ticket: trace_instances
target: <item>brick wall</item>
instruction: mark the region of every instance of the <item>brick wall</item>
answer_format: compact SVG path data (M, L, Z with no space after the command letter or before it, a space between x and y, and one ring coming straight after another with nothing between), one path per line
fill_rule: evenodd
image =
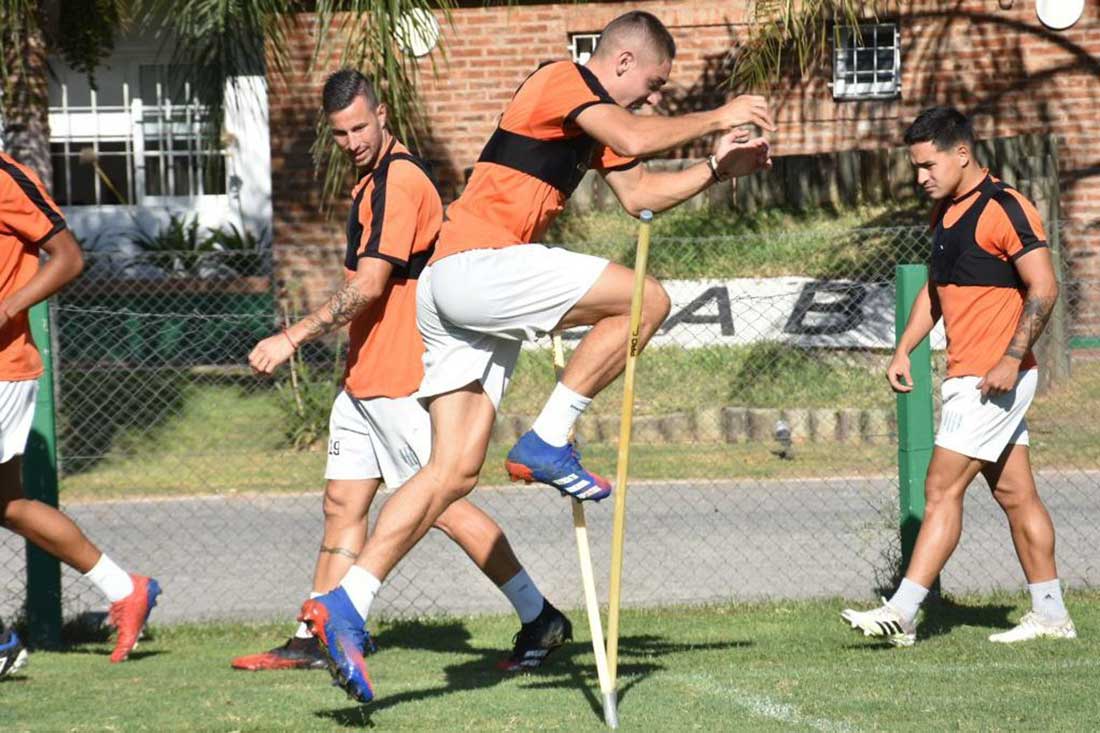
M772 91L779 129L773 138L777 155L896 145L905 127L920 109L934 103L952 103L973 114L982 137L1048 132L1059 136L1063 216L1078 223L1066 244L1074 278L1100 282L1100 104L1100 8L1091 2L1082 21L1067 32L1048 31L1034 17L1034 3L1017 0L1006 11L990 0L910 0L879 17L900 21L902 48L902 97L889 101L833 101L829 85L832 63L826 62L799 83ZM629 8L646 9L663 19L679 45L666 106L675 112L712 106L724 93L718 84L728 76L730 53L746 35L745 3L663 0L637 3L533 4L500 8L465 7L454 12L452 26L443 25L448 59L434 76L429 59L420 60L420 91L429 118L422 152L432 160L448 196L457 190L517 85L542 61L566 57L569 33L598 31L609 20ZM324 225L317 214L318 196L309 155L321 80L298 71L288 84L272 79L271 110L276 240L281 251L306 245L339 246L340 224ZM1077 333L1100 334L1100 297L1085 287L1076 315ZM295 36L294 68L303 69L312 47L312 19L302 16ZM308 257L298 256L284 271L312 290L313 284L333 275L318 276Z

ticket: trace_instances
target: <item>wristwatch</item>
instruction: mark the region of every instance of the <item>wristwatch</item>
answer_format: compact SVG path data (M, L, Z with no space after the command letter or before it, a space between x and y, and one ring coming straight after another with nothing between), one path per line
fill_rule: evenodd
M718 165L718 160L715 154L711 153L706 159L706 162L710 170L712 176L716 182L721 182L725 180L719 172Z

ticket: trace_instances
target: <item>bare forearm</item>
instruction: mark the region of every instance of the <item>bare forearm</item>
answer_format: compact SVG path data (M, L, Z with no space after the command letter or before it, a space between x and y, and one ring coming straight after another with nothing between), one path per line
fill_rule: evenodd
M366 292L352 279L346 283L335 293L330 298L327 303L292 326L288 331L295 344L300 344L320 337L343 327L370 306L376 296L372 293Z
M633 157L643 157L681 146L722 129L717 115L709 111L670 117L655 115L633 115L633 120L628 128L623 130L622 139L610 144L617 153Z
M902 334L897 343L897 351L908 354L931 332L940 315L932 301L927 285L918 294L913 303L909 317Z
M78 276L83 268L82 257L51 257L26 284L5 300L4 305L10 316L23 311L53 295Z
M1003 356L1022 360L1039 338L1052 312L1058 296L1058 287L1040 289L1029 289L1025 298L1023 310L1018 325Z
M713 184L715 180L706 161L678 171L656 172L646 170L644 184L637 187L628 207L629 213L636 215L643 209L659 212L673 207L693 197Z

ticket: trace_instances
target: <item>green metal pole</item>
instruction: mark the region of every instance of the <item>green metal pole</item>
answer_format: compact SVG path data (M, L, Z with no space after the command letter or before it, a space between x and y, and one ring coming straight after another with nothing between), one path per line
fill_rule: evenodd
M23 483L26 496L54 507L58 507L58 482L53 379L53 357L51 343L48 304L44 301L32 307L29 314L32 335L44 365L44 372L40 378L35 415L23 458ZM28 541L26 547L27 571L27 589L26 606L29 640L36 647L55 647L60 645L62 613L61 604L61 568L58 560Z
M896 395L899 448L898 453L900 520L900 534L902 554L902 574L907 570L923 517L925 506L924 484L933 448L933 412L930 340L927 336L910 354L913 391ZM901 335L909 318L914 300L927 281L927 268L923 265L898 265L896 269L896 304L895 323L897 338Z

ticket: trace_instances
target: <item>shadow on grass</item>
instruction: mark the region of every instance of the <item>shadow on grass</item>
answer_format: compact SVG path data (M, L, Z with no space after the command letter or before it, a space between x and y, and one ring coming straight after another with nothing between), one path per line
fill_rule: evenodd
M412 690L378 699L370 704L316 712L317 717L329 719L347 727L374 726L371 717L374 713L404 704L437 698L465 691L490 688L516 676L498 670L496 664L504 655L499 648L481 648L470 645L470 634L462 623L457 621L439 624L411 621L395 623L378 636L379 649L397 648L453 654L472 655L462 663L445 666L446 683L440 687ZM751 641L733 640L727 642L692 644L676 643L655 635L631 635L620 638L619 690L618 699L620 704L637 684L666 666L653 661L666 655L704 650L745 648L753 646ZM603 720L602 699L597 696L598 680L595 668L575 660L591 652L590 642L570 642L556 651L545 668L523 673L524 689L552 689L581 690L597 720Z
M938 601L926 607L923 619L918 627L918 638L929 638L948 634L957 627L968 626L1002 629L1011 628L1014 624L1008 615L1017 609L1014 605L995 603L989 603L978 605L968 605L957 602L948 597L941 597Z

